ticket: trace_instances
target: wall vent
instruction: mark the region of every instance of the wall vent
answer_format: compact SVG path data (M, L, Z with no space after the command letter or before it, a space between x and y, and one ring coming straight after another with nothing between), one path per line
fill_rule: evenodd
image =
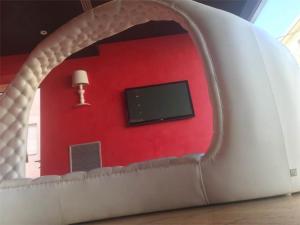
M101 146L100 142L93 142L89 143L85 143L81 144L71 145L69 150L70 158L70 170L71 172L78 171L88 171L92 169L98 168L102 166L101 157L101 152L100 148Z

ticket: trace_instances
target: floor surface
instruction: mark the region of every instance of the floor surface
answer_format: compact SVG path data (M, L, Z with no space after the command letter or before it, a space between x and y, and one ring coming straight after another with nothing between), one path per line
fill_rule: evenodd
M87 223L83 223L86 225L300 225L300 193L289 196L283 196L257 200L235 203L211 206L195 208L148 214L107 220L99 222Z

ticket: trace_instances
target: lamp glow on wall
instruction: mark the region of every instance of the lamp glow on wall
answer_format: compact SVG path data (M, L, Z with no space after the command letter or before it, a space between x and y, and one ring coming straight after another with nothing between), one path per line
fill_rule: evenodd
M88 85L89 84L88 75L87 77L87 72L83 70L77 70L73 72L72 81L72 86L78 88L79 100L81 101L76 105L77 107L82 106L89 106L90 104L85 102L84 94L85 92L84 87Z

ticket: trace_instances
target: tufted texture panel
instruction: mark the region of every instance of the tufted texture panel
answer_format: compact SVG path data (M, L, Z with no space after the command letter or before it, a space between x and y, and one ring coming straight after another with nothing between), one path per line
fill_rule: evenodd
M50 71L62 62L67 57L76 52L97 41L113 35L127 29L132 26L152 20L171 20L178 21L181 25L185 27L185 21L171 9L158 2L149 0L139 1L132 0L130 1L113 1L102 6L91 10L74 19L59 29L36 47L18 73L15 80L10 84L5 93L0 100L0 180L18 178L24 176L27 129L27 122L30 109L35 92L40 84Z

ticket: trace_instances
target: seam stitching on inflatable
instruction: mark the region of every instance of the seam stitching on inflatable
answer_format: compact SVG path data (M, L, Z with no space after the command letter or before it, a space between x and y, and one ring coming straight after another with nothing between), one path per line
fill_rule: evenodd
M251 30L258 47L258 49L260 53L264 68L265 71L267 75L268 84L270 88L273 99L274 104L275 106L276 114L278 118L280 128L280 132L283 140L283 146L285 151L284 151L286 158L288 166L289 168L290 166L288 165L290 165L287 153L287 149L286 140L283 129L282 122L278 107L274 92L271 82L271 81L268 70L266 66L265 60L263 54L262 55L262 50L259 42L257 38L256 33L252 28ZM291 185L290 183L290 187L291 189ZM287 173L289 172L288 170Z
M60 218L61 224L65 224L64 222L65 220L64 215L63 211L64 212L62 205L64 205L62 203L62 199L60 195L61 195L61 193L59 190L58 195L58 203L60 210Z
M204 182L203 177L202 169L201 164L201 160L198 164L199 168L200 178L200 185L202 189L204 199L207 205L208 204L209 204L208 196L207 196Z
M202 33L198 27L192 21L190 17L180 10L176 8L176 6L173 2L172 9L181 15L186 21L191 29L191 28L197 31L199 35L200 39L201 46L203 53L206 58L208 66L208 70L210 74L210 79L212 79L212 82L210 82L213 92L213 101L215 106L217 110L217 115L215 116L217 119L217 134L216 138L213 138L208 154L204 156L203 160L200 160L206 163L212 160L220 150L221 145L223 137L223 116L222 103L220 95L220 90L218 84L216 73L214 69L213 59L209 51L206 43ZM200 163L201 182L202 188L206 203L209 204L209 202L203 178L202 167ZM193 33L189 31L190 35L194 38Z
M213 135L214 137L209 148L208 153L200 160L205 164L213 160L220 150L223 138L223 111L222 102L220 94L220 90L218 85L218 81L214 67L214 61L212 56L209 51L206 43L202 33L198 26L192 21L190 17L179 9L178 10L173 2L172 9L181 15L186 21L188 23L190 35L194 38L193 32L190 32L190 28L197 32L199 38L200 37L200 45L203 51L202 53L204 57L207 62L208 71L210 75L208 78L212 80L209 84L212 88L213 96L212 101L213 99L214 106L213 111L215 108L217 112L214 116L217 124L217 130L213 131L218 133ZM202 178L201 182L203 193L207 204L209 204L209 201L205 185ZM202 165L200 163L201 173L201 177L203 178Z
M217 109L216 115L214 112L214 122L214 129L217 123L217 127L214 131L213 139L210 146L207 154L203 158L203 162L205 165L206 161L212 161L220 150L223 138L223 110L220 92L220 89L218 85L218 79L214 67L213 58L208 49L208 47L201 31L198 27L188 15L179 9L177 7L175 2L167 4L163 2L159 2L157 3L163 5L166 7L170 7L182 17L185 19L190 28L197 31L198 35L200 38L201 47L204 55L204 59L207 60L207 64L209 75L209 79L213 81L211 82L208 81L209 85L209 90L211 88L213 94L212 98L214 106L213 105L213 110ZM188 32L193 39L194 43L194 32L190 32L189 28ZM183 26L179 21L175 21L182 26Z

